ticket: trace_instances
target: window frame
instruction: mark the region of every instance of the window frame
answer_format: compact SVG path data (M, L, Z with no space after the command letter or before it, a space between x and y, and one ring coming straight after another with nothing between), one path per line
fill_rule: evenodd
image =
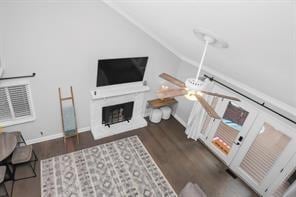
M14 86L18 86L25 85L27 89L28 95L29 106L31 110L31 115L26 117L22 117L16 118L15 115L14 111L12 111L11 106L11 100L9 97L8 101L10 106L10 111L12 115L13 113L13 118L10 120L5 121L1 122L0 120L0 126L2 127L6 127L21 124L34 121L36 118L35 108L33 102L31 87L30 81L28 80L14 80L10 81L0 81L0 88L6 88Z

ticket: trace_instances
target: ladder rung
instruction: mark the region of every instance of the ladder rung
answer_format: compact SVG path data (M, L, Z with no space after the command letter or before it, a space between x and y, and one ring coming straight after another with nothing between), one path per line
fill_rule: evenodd
M70 100L74 97L64 97L66 98L61 98L62 102L64 100Z

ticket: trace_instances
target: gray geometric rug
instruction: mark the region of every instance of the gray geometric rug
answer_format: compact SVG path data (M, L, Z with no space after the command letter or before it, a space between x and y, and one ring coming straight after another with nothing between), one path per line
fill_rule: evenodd
M177 196L171 186L166 179L140 140L137 136L134 136L126 138L71 153L54 157L41 161L41 197L102 197L126 197L141 196L166 197Z

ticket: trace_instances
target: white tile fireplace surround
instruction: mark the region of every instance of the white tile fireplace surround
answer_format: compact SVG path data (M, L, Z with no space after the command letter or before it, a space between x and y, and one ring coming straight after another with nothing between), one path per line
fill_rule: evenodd
M98 87L97 89L91 91L91 100L90 104L91 120L91 131L94 139L98 139L120 133L139 128L147 126L147 122L144 118L144 111L143 113L144 105L144 93L151 89L147 86L143 86L142 83L131 83L127 84L123 84L119 85L111 86ZM111 106L128 102L134 102L132 117L130 121L126 121L113 124L109 126L105 126L102 122L102 115L103 107Z

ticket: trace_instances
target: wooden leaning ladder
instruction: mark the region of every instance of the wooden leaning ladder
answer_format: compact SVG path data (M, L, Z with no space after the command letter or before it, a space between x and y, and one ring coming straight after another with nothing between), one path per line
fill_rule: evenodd
M77 121L75 107L73 90L72 85L70 88L71 96L67 97L62 97L61 88L58 88L59 93L60 107L61 112L62 124L64 136L64 143L65 143L67 138L71 137L76 136L78 145L79 143L79 134L77 128ZM66 107L64 102L66 102L67 101L71 101L70 104L70 106Z

